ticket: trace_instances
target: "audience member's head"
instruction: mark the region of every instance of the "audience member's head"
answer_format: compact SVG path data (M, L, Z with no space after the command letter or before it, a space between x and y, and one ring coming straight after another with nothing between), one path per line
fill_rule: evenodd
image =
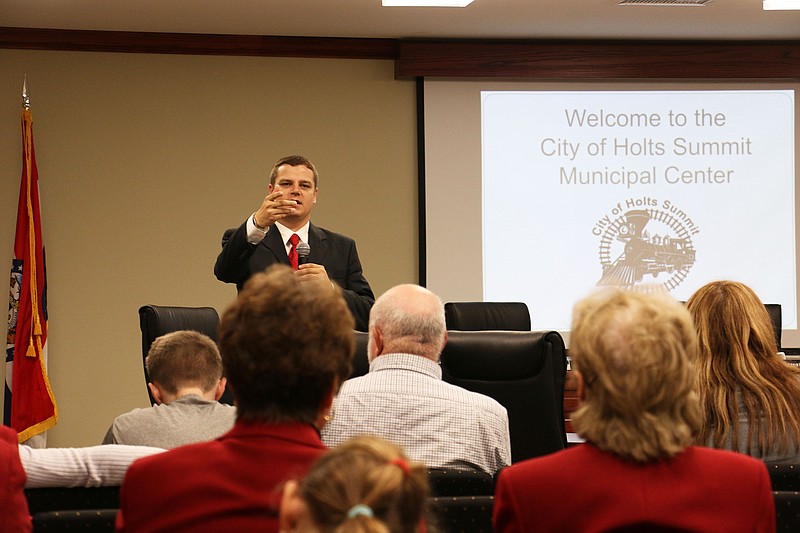
M434 293L417 285L405 284L391 288L377 299L370 313L369 326L369 339L368 352L370 361L383 353L406 353L419 355L438 361L447 338L444 309L442 302Z
M570 349L573 368L579 375L579 393L582 397L582 405L573 415L573 425L578 433L599 448L628 459L643 462L674 456L693 442L701 423L701 413L693 387L694 379L689 360L694 356L696 341L690 316L683 306L666 295L609 289L596 293L581 301L574 307Z
M715 281L707 284L696 291L687 302L687 306L693 318L697 331L701 355L724 354L735 360L737 365L752 366L754 358L776 358L778 350L773 326L766 308L752 289L742 283L731 281Z
M290 481L285 488L280 512L281 530L285 532L308 532L413 533L418 531L424 515L429 489L426 466L407 460L400 448L380 438L362 436L348 440L319 459L301 482Z
M319 424L324 411L329 408L338 386L350 373L354 348L353 319L340 292L330 290L330 286L298 282L289 266L276 265L250 278L234 303L223 313L219 326L219 343L225 369L237 406L239 418L243 420L272 422L299 421Z
M169 403L188 390L200 392L203 397L210 400L219 400L225 388L225 380L222 376L223 370L219 351L213 340L204 334L194 331L183 330L169 333L155 339L149 350L145 363L150 382L148 384L152 394L157 403Z
M731 281L714 281L698 289L687 302L687 307L693 318L699 345L695 360L696 372L695 384L704 412L705 422L698 438L699 443L739 450L752 455L761 456L771 453L791 452L792 444L800 439L800 371L786 364L779 355L773 326L767 310L754 291L742 283ZM740 404L748 421L746 442L739 432Z

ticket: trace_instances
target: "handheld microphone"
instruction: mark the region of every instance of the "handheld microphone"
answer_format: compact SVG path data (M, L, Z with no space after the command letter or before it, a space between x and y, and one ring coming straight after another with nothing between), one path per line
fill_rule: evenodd
M298 265L302 265L308 263L308 257L311 250L309 244L301 241L297 244L296 248L296 252L298 256Z

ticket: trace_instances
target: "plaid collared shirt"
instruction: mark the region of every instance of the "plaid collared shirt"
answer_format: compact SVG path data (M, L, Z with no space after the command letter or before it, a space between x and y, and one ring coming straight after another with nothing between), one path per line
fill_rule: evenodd
M436 363L422 356L407 354L384 354L373 359L368 375L346 380L333 404L332 419L322 431L323 442L330 447L334 447L351 437L358 435L376 435L403 447L409 458L425 464L430 468L474 468L493 474L510 463L511 457L507 410L493 399L442 381L441 367Z

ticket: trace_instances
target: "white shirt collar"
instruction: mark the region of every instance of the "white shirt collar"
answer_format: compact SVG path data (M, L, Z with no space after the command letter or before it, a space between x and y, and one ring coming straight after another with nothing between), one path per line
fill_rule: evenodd
M289 241L292 234L296 233L302 242L308 243L308 238L310 221L297 231L293 231L283 225L279 222L275 222L275 227L280 231L282 242L284 243L287 254L291 248Z

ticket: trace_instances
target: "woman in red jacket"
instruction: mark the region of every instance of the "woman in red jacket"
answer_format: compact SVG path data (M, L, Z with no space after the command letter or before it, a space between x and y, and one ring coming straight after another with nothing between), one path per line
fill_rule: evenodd
M564 531L575 532L622 530L631 531L775 532L776 523L770 480L764 463L745 455L691 445L701 425L701 410L694 389L694 370L690 363L696 349L696 337L689 313L682 305L666 296L611 289L594 295L578 303L574 310L570 352L582 405L573 415L573 426L587 442L560 452L515 464L500 472L495 494L494 523L496 533Z
M14 430L6 426L0 426L0 530L12 533L32 531L32 522L23 490L26 482L26 476L20 461L17 434Z

